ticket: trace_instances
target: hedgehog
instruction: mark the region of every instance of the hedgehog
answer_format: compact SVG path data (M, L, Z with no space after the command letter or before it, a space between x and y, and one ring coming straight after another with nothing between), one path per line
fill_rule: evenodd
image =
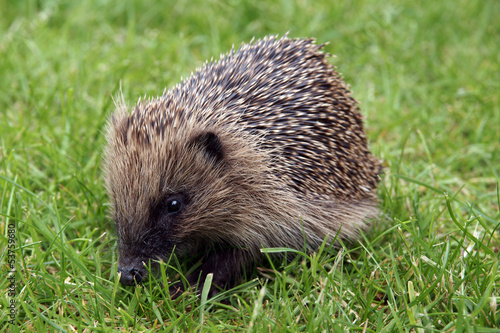
M118 270L122 285L134 285L144 280L149 271L170 258L173 253L182 258L200 258L201 264L187 278L189 285L200 291L207 275L213 273L211 294L235 286L245 271L263 259L262 248L282 247L314 251L324 242L337 244L336 238L351 242L378 214L376 191L382 164L369 150L360 110L347 85L328 61L329 55L312 39L293 39L286 36L269 36L246 44L221 56L219 60L207 62L179 84L155 98L140 98L136 106L129 111L122 97L116 103L116 109L108 123L104 163L105 181L118 238Z

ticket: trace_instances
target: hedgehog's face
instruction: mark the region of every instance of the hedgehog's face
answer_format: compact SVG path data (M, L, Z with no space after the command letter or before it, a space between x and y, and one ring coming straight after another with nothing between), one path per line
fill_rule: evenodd
M120 280L123 285L133 285L143 279L147 274L146 266L150 266L153 270L157 268L157 260L162 260L167 261L175 247L177 247L177 253L182 253L186 251L186 245L178 235L179 231L183 219L188 206L188 196L181 192L168 195L157 202L153 201L149 211L144 212L144 219L142 224L139 219L130 220L126 221L119 217L115 218L119 239L119 254L118 271L122 273ZM144 229L136 230L134 223L141 223Z
M224 196L231 194L227 187L227 166L224 149L218 135L209 131L199 132L189 137L181 136L151 144L129 134L130 128L117 124L111 130L116 131L108 136L108 146L106 157L106 181L117 229L119 250L119 269L122 284L132 285L141 280L147 275L146 264L155 269L158 260L168 260L174 249L176 254L183 255L197 249L208 246L225 234L219 227L227 220L231 218L231 210L224 209L231 200Z

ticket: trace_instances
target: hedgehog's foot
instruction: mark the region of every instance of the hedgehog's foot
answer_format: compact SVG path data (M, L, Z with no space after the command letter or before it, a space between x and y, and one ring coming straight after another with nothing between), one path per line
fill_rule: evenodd
M244 269L248 267L251 262L250 257L246 251L238 248L231 248L227 249L222 249L212 252L205 257L200 267L187 277L188 282L190 287L197 291L198 295L201 295L208 274L212 273L213 277L208 296L210 298L214 296L222 290L227 290L234 286L237 281L242 275ZM185 291L183 284L179 282L170 286L169 291L172 298L176 298Z

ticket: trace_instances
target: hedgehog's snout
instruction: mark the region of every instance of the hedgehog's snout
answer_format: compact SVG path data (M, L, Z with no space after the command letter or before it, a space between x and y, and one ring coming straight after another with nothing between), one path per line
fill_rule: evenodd
M127 286L133 286L142 281L147 275L147 271L141 262L142 268L135 265L131 265L123 266L118 267L118 273L121 273L120 279L120 283Z

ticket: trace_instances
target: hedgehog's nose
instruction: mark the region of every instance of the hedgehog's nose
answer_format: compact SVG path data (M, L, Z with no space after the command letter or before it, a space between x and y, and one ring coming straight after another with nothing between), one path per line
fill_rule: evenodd
M138 269L134 267L119 267L117 272L121 273L120 282L124 285L128 286L132 286L138 283L143 279L145 274Z

